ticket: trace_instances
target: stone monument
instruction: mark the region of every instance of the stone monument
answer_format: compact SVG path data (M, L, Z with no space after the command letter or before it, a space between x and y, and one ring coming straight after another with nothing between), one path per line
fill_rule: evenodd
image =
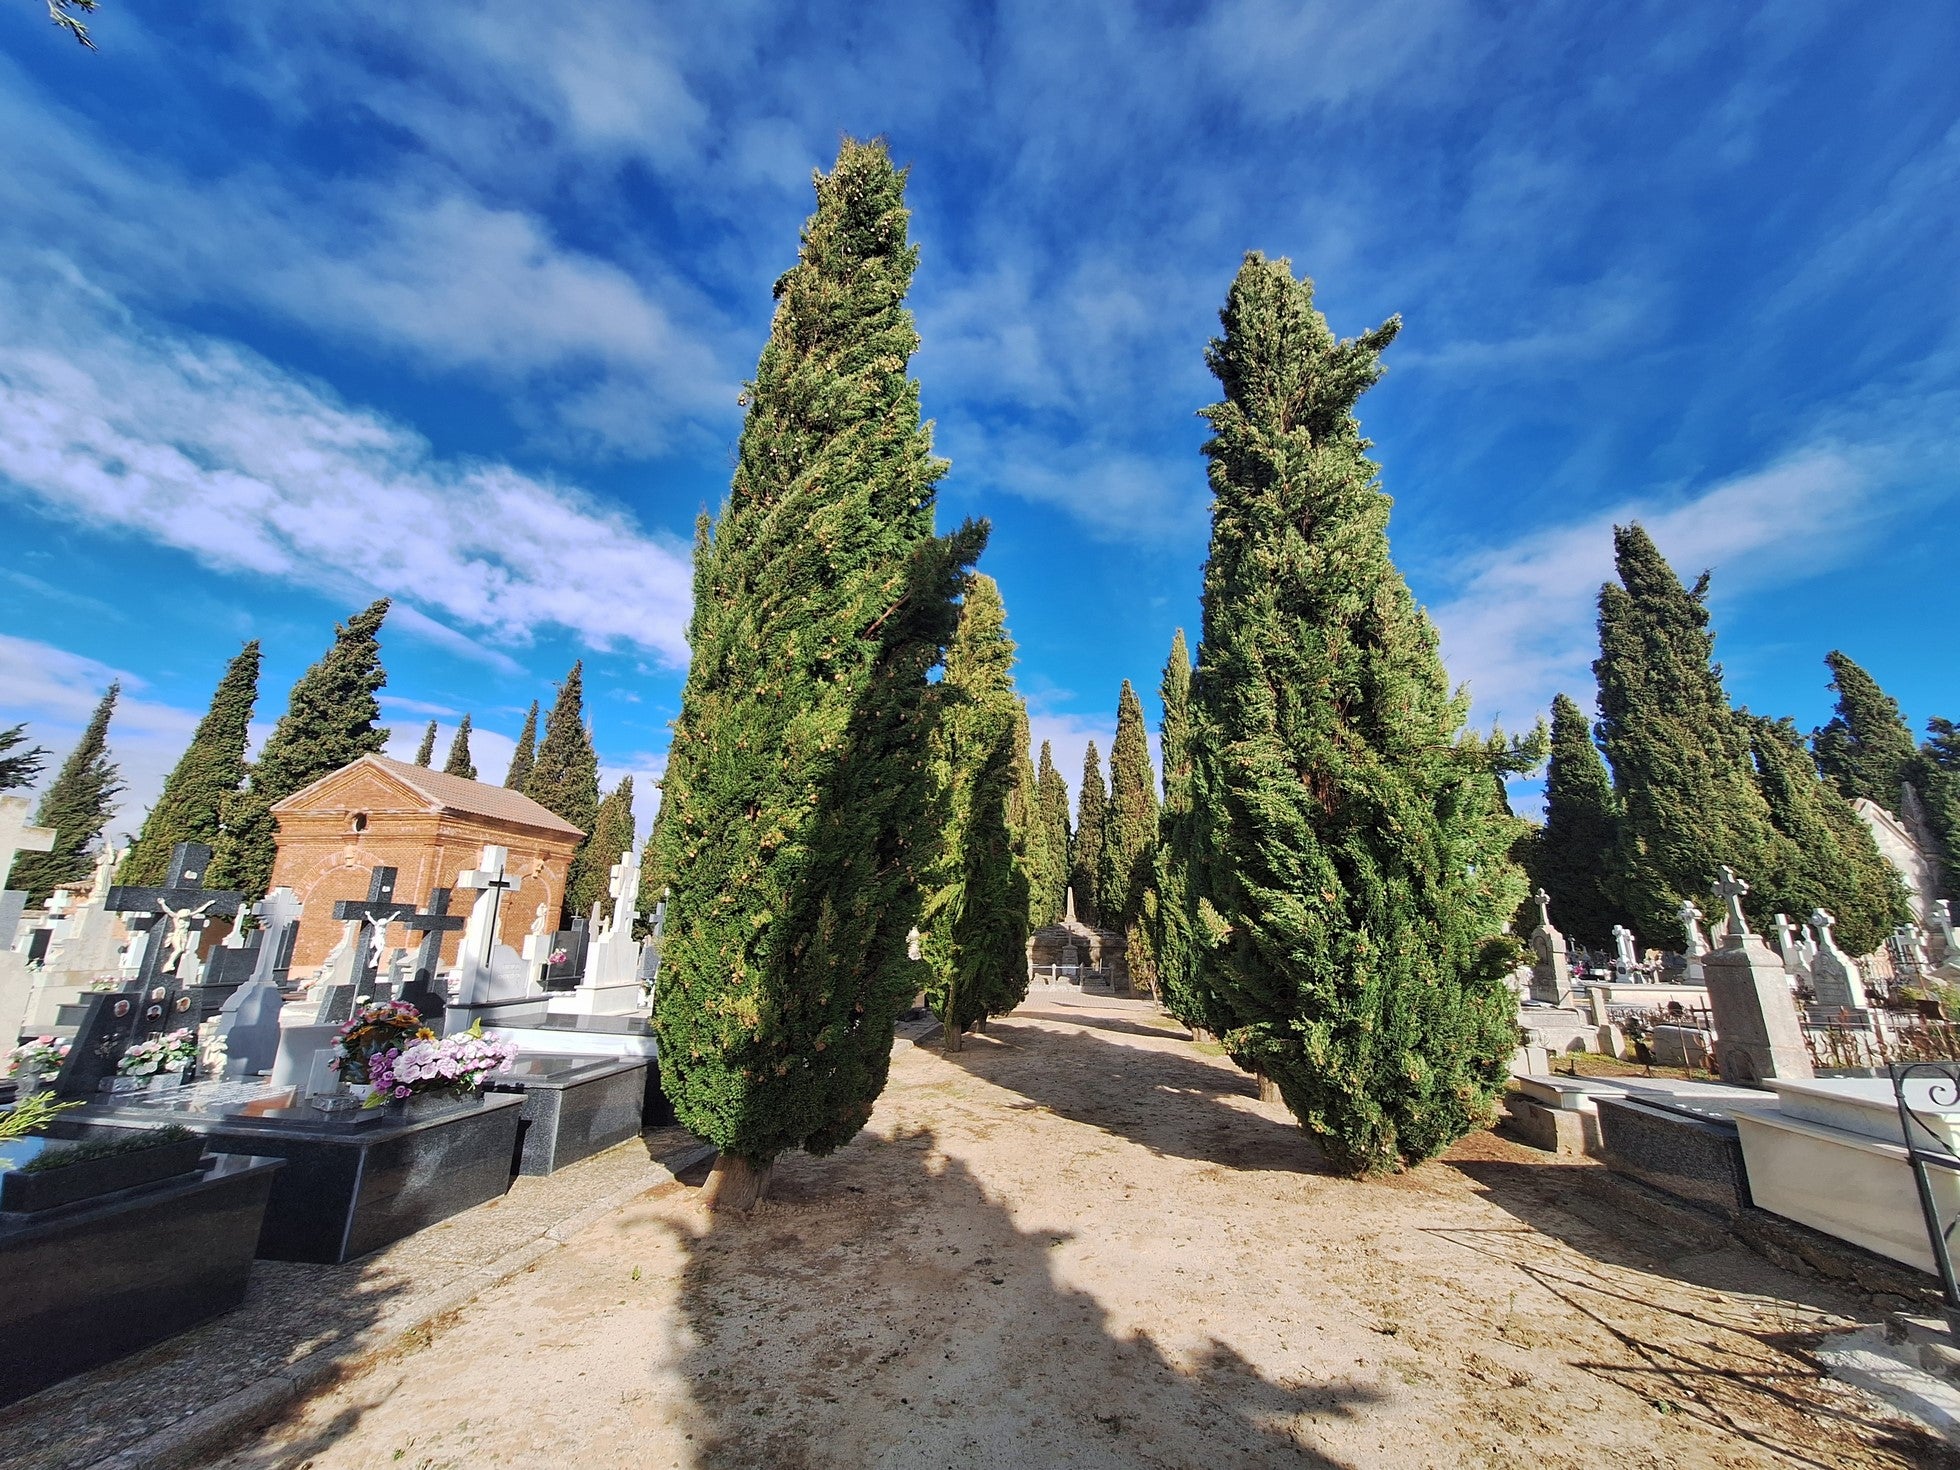
M1540 919L1529 937L1533 958L1531 970L1530 995L1532 1000L1559 1007L1572 1005L1574 995L1567 942L1564 935L1554 927L1549 915L1550 895L1541 887L1534 897Z
M25 956L13 951L12 944L27 895L19 890L0 890L0 1053L10 1053L19 1040L34 982ZM0 882L4 882L18 851L50 851L57 835L54 829L28 826L29 800L20 797L0 796Z
M1838 947L1833 936L1834 917L1820 907L1812 912L1809 920L1815 939L1815 955L1812 961L1810 978L1818 1011L1834 1013L1843 1009L1862 1013L1868 1006L1861 974L1855 961Z
M1723 1081L1732 1085L1755 1085L1772 1078L1812 1078L1814 1071L1805 1046L1799 1016L1781 958L1750 929L1741 902L1750 887L1725 864L1713 891L1725 901L1726 913L1721 945L1705 956L1704 967L1716 1035L1716 1066Z
M522 879L507 874L508 849L493 845L484 846L478 867L459 875L456 886L478 893L465 927L456 972L456 1004L465 1008L496 1001L520 998L536 992L524 961L516 952L497 942L504 893L520 890Z
M221 1004L216 1031L225 1048L227 1074L234 1077L257 1076L271 1069L277 1056L283 999L279 983L289 962L302 908L291 889L277 888L251 908L258 921L259 940L253 951L255 962L250 976Z
M1705 981L1704 962L1709 946L1701 926L1704 916L1692 899L1684 899L1677 909L1684 932L1684 976L1690 983L1701 984Z

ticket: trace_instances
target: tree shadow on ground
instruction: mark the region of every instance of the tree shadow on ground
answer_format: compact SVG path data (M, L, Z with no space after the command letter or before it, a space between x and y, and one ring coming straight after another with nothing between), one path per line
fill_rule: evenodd
M1274 1383L1216 1338L1181 1352L1119 1328L1096 1297L1058 1281L1058 1261L1072 1233L1022 1230L963 1164L938 1153L934 1134L921 1132L855 1147L827 1162L795 1156L779 1162L770 1200L749 1217L723 1216L688 1240L681 1301L692 1339L678 1370L694 1389L688 1417L699 1467L803 1470L818 1467L1070 1464L1102 1470L1122 1466L1335 1465L1314 1449L1314 1419L1330 1423L1378 1401L1376 1392L1333 1374Z
M1813 1354L1842 1316L1860 1308L1827 1285L1781 1270L1753 1252L1715 1216L1667 1200L1592 1165L1524 1162L1491 1156L1504 1146L1474 1134L1448 1163L1478 1184L1487 1199L1520 1221L1519 1230L1428 1229L1468 1252L1511 1265L1529 1282L1614 1337L1638 1364L1577 1361L1572 1365L1778 1456L1778 1462L1827 1470L1838 1461L1818 1444L1822 1425L1835 1421L1869 1445L1886 1449L1913 1465L1960 1470L1960 1452L1930 1430L1873 1421L1854 1397L1819 1393L1814 1385L1829 1374Z
M1181 1046L1147 1053L1150 1084L1140 1083L1135 1070L1145 1054L1098 1033L1106 1028L1064 1031L1040 1022L1075 1018L1016 1014L990 1021L987 1036L1001 1045L969 1044L945 1059L1062 1117L1124 1137L1156 1154L1197 1160L1231 1168L1320 1174L1330 1172L1318 1147L1295 1123L1278 1121L1225 1099L1257 1100L1257 1080L1226 1062L1212 1061ZM1137 1027L1138 1034L1176 1043L1175 1033ZM1181 1098L1185 1105L1167 1110L1158 1104L1165 1093Z
M1190 1041L1192 1037L1188 1029L1178 1022L1168 1019L1156 1025L1093 1013L1070 1004L1040 1001L1031 997L1014 1014L1025 1016L1031 1015L1097 1030L1164 1039ZM1007 1018L995 1018L988 1023L990 1028Z

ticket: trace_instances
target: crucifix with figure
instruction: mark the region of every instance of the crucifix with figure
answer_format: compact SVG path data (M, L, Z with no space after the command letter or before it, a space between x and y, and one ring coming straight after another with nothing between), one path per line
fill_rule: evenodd
M462 916L448 913L452 890L444 886L431 890L426 911L410 915L401 921L404 927L422 935L411 979L397 998L416 1007L425 1019L432 1022L447 1009L447 998L438 979L441 952L447 933L464 929L468 921Z

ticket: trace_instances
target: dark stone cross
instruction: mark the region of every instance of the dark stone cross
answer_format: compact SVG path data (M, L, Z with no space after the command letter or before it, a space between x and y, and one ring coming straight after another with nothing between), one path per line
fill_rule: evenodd
M413 914L401 920L404 928L423 934L412 977L398 999L415 1006L432 1027L447 1009L447 999L437 977L445 933L462 930L468 921L463 915L450 915L448 909L453 890L438 886L430 892L427 912Z
M235 916L243 899L240 893L205 889L201 884L211 856L209 846L182 842L174 847L165 884L161 887L111 886L104 908L125 915L128 926L144 937L143 954L134 984L118 992L83 995L84 1017L55 1085L61 1097L85 1097L97 1091L102 1080L114 1074L116 1062L131 1043L178 1028L196 1025L192 999L176 971L183 955L195 948L195 937L211 915Z
M360 925L356 938L355 963L352 985L333 985L322 1000L316 1020L321 1023L350 1019L354 996L371 992L377 933L384 935L388 926L414 916L414 905L397 903L393 898L398 869L384 866L370 869L370 890L365 900L342 900L335 903L332 916L339 921L358 921Z

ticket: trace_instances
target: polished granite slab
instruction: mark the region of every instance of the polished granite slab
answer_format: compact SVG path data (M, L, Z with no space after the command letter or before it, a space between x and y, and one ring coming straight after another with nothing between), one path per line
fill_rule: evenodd
M288 1166L274 1182L257 1253L267 1259L329 1263L353 1259L503 1194L517 1148L523 1097L495 1093L468 1099L416 1099L405 1112L376 1108L332 1115L293 1105L292 1091L251 1082L217 1083L106 1099L66 1115L55 1131L76 1136L171 1122L205 1134L213 1151L285 1159Z
M222 1153L195 1172L29 1215L0 1213L0 1402L11 1403L74 1374L113 1361L231 1309L242 1300L272 1187L286 1169L280 1160Z
M640 1134L649 1063L640 1057L614 1058L584 1055L526 1053L506 1072L494 1075L489 1085L496 1091L522 1093L523 1123L519 1153L512 1172L527 1175L546 1175Z

